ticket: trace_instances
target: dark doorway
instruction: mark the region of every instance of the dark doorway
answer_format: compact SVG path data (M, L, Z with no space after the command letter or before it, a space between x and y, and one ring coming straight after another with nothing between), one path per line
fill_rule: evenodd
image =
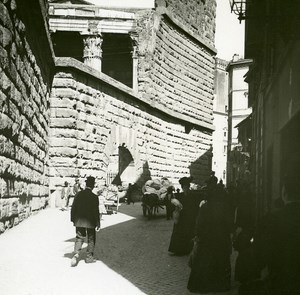
M133 80L132 77L133 73L132 68L132 55L131 53L132 49L132 45L131 40L129 35L121 34L110 34L106 33L108 34L103 34L102 55L102 72L106 74L124 84L128 86L128 87L132 87Z
M107 169L107 184L111 184L120 185L124 183L134 183L136 179L136 169L133 157L130 151L126 148L124 144L120 146L115 152L110 155L110 162Z
M58 31L52 34L52 38L55 55L57 57L72 57L82 62L83 62L83 40L81 35L77 32L64 32Z

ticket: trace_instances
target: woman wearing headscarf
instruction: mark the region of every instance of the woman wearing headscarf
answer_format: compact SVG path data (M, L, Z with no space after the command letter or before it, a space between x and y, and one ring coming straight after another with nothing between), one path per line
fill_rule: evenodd
M184 255L189 254L192 248L193 244L193 239L195 231L195 223L198 211L200 200L200 198L198 194L190 190L190 185L193 177L184 177L179 180L182 190L182 192L175 195L176 199L172 202L175 207L174 214L174 223L173 230L168 251L173 253L176 255Z

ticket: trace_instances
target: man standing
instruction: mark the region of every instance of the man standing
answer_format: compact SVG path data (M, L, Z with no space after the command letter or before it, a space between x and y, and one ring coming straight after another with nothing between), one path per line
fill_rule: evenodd
M81 189L79 181L78 177L77 179L76 177L75 182L73 186L73 196L75 197L77 194Z
M83 190L78 192L74 200L71 211L71 220L76 228L76 238L74 250L74 255L71 261L72 268L78 264L79 256L80 251L84 242L85 237L87 237L87 244L88 242L87 250L86 263L92 263L96 262L93 256L95 246L96 238L96 233L95 229L99 231L100 227L99 202L97 195L92 192L95 185L95 177L87 177L86 182L86 188Z
M64 187L62 188L61 195L61 210L63 211L68 209L70 194L70 189L69 184L66 180L64 183Z
M134 202L132 196L134 187L133 186L131 183L129 183L126 195L127 201L128 206L131 202L132 203L134 204Z
M80 182L79 184L79 179L77 178L76 177L75 182L72 188L72 192L70 196L69 195L68 203L69 204L73 202L75 197L77 194L81 189ZM71 199L72 202L69 201Z

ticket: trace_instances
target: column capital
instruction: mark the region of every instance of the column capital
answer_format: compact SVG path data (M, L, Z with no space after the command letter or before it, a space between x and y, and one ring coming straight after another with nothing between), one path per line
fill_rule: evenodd
M84 63L100 71L101 71L102 48L103 39L101 34L99 33L93 34L86 32L88 33L82 33L83 38L84 50L83 55Z
M136 93L138 90L138 39L139 35L135 31L131 31L130 33L129 31L130 40L131 38L132 51L131 51L133 63L133 89Z

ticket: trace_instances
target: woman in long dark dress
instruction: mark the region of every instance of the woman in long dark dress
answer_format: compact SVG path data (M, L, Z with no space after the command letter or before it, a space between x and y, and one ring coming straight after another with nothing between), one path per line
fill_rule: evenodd
M210 184L207 193L207 201L201 203L197 219L196 226L197 251L193 252L193 258L190 262L191 271L187 287L192 293L224 292L230 290L230 265L231 243L230 235L232 228L232 224L230 211L223 199L224 195L215 184Z
M199 207L200 199L197 193L190 190L191 177L184 177L179 180L183 192L179 193L175 195L176 199L180 202L181 208L178 220L175 220L172 234L168 251L173 253L176 255L186 255L191 251L193 244L192 240L194 236L195 232L195 223Z

